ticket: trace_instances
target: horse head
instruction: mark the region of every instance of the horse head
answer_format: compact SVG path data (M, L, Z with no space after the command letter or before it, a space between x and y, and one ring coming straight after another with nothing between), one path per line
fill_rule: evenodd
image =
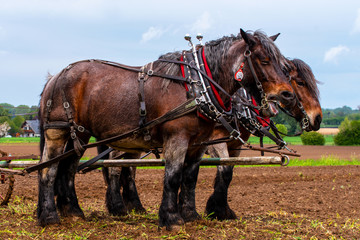
M213 73L214 79L220 79L225 81L220 84L225 84L224 88L232 95L241 85L255 98L256 102L260 105L261 113L264 117L275 116L278 112L277 107L277 103L283 105L290 106L294 106L296 102L295 93L282 69L281 64L282 56L279 50L274 43L277 36L270 38L260 31L256 31L252 34L246 32L241 29L238 37L224 37L221 41L211 42L205 46L205 50L207 50L210 64L215 71ZM224 50L217 55L218 61L212 61L212 57L217 53L214 49L216 46Z
M287 60L287 66L289 74L290 82L295 92L297 100L297 103L295 107L284 107L296 120L300 122L302 129L308 131L317 130L320 128L320 124L322 120L322 112L319 100L319 92L317 84L318 82L315 78L313 73L309 65L299 59L295 59L291 60Z

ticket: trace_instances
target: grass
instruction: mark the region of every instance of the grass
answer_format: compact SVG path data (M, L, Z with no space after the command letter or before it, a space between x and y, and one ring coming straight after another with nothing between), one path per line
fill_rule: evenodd
M308 159L304 160L294 159L290 159L290 162L288 166L339 166L356 165L360 165L360 159L352 158L354 159L348 160L341 159L336 156L324 156L320 159Z
M296 136L294 137L285 137L283 138L285 142L286 142L290 145L303 145L301 140L300 136ZM335 145L334 140L334 135L324 135L325 139L325 145L332 146L334 146ZM260 140L260 138L251 136L248 142L250 142L252 144L259 144ZM264 137L264 141L263 139L264 144L274 144L274 142L270 139L268 137Z
M0 138L0 144L8 144L25 143L39 143L40 141L40 137L15 137L11 138Z

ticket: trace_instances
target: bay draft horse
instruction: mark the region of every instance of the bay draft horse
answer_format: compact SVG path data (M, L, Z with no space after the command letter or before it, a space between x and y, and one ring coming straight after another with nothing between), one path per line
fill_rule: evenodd
M89 60L75 63L70 65L58 74L48 80L41 95L39 116L41 133L41 162L45 162L70 150L76 148L79 142L75 139L79 139L86 144L92 135L99 140L117 136L138 127L139 119L139 85L137 72L104 64L100 61ZM195 189L200 160L206 150L204 146L192 147L193 144L208 140L216 123L199 118L195 111L179 118L154 126L149 132L151 139L147 139L141 134L135 134L108 144L112 148L128 153L128 158L137 158L141 152L163 146L163 153L166 160L162 201L159 210L159 225L169 227L199 218L195 205ZM254 68L262 83L264 91L268 96L290 105L294 103L294 93L281 68L277 57L268 42L265 42L260 33L247 33L241 30L241 37L226 37L203 47L214 80L227 92L232 95L240 86L232 78L244 60L244 53L247 48L251 53L250 57L254 64ZM72 216L85 217L78 203L74 183L76 170L82 151L39 171L39 183L37 213L38 222L41 226L60 222L57 209L62 216ZM163 115L188 100L183 84L151 75L145 82L144 93L146 101L147 119L149 121ZM163 62L159 59L151 64L152 71L181 76L180 67L176 64ZM181 54L175 53L162 56L179 59ZM244 81L244 85L254 89L256 83ZM250 74L249 69L244 69L244 76ZM220 91L220 97L225 100L225 95ZM61 123L69 123L71 127L59 127L67 125ZM266 111L272 115L271 109Z
M281 64L284 72L289 76L291 85L295 92L297 101L296 106L284 107L300 124L303 129L307 131L315 131L319 129L322 117L322 112L319 100L319 91L317 86L317 82L311 69L306 63L299 59L289 60L285 58L281 58ZM111 168L103 168L103 174L107 187L106 204L109 212L115 215L123 214L126 209L141 212L145 211L138 196L135 183L136 167L124 168L119 168L113 167ZM232 179L233 171L233 166L218 166L216 177L214 183L214 191L207 201L206 210L207 215L211 218L215 218L219 220L231 219L235 219L236 215L229 205L227 199L229 186ZM239 149L243 144L239 141L231 141L231 142L213 145L208 147L208 152L211 157L217 157L221 158L232 157L237 157L241 154ZM220 126L216 126L209 140L221 139L229 135L227 130ZM241 126L241 137L246 141L250 136L250 132ZM122 197L124 200L126 208L115 204L121 199L120 190L121 186L123 188ZM104 158L116 158L122 154L116 151ZM275 41L278 35L273 35L270 40ZM106 147L100 147L99 152L105 151ZM256 90L251 93L256 93ZM120 214L119 210L123 211Z
M294 118L300 123L302 128L307 131L316 131L320 128L320 124L322 119L322 112L319 100L319 91L317 86L317 82L311 69L306 63L299 59L294 59L290 61L285 59L284 66L289 75L291 84L296 94L297 100L297 105L291 109L287 109ZM220 220L229 219L235 219L236 215L232 209L229 206L227 199L229 186L232 179L233 171L233 166L218 166L216 176L214 183L214 191L207 201L206 212L211 218L216 218ZM208 152L211 157L237 157L241 154L239 148L243 145L238 141L233 141L214 145L208 147ZM222 127L216 127L210 139L217 139L229 135ZM243 140L247 140L250 136L250 132L245 129L241 130Z

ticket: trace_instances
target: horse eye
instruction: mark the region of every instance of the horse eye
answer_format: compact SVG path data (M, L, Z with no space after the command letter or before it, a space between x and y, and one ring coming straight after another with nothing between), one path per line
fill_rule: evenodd
M269 65L270 63L270 61L264 60L262 60L261 63L263 65Z
M298 86L303 86L301 87L305 86L305 83L302 81L296 81L296 82Z

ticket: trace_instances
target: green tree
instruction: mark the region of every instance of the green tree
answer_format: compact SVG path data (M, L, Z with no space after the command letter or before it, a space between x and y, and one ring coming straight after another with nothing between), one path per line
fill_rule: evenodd
M20 128L22 127L20 126L24 123L25 119L23 116L17 116L13 119L12 120L15 125L16 126Z
M276 124L276 128L281 132L280 135L282 137L284 137L284 134L289 134L288 133L287 127L283 124ZM271 128L270 133L274 134L273 130ZM282 132L283 134L281 134Z
M9 111L6 109L1 105L0 106L0 116L8 116L9 115Z
M341 124L339 128L339 132L334 138L334 143L337 145L360 145L360 120L355 120L351 121L347 118L345 118L345 119Z
M300 136L301 138L302 143L305 145L324 145L325 143L325 137L321 134L317 132L311 131L313 132L305 132Z

